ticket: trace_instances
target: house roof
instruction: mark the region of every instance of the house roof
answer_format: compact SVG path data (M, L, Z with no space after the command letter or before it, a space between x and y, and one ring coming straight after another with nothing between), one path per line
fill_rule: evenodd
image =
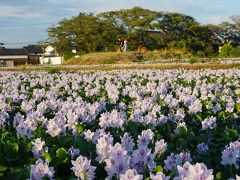
M29 45L25 47L23 47L26 51L28 54L43 54L44 53L43 48L42 50L39 46L33 45Z
M23 48L17 49L2 48L0 48L0 56L10 56L23 55L27 55L27 53Z

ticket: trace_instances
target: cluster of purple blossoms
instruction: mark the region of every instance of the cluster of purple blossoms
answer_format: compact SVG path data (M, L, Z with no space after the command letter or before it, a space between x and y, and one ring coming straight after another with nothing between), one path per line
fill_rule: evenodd
M170 177L165 175L161 172L159 172L155 175L151 173L150 175L150 179L153 180L169 180L170 178Z
M203 143L201 143L197 145L197 150L199 153L203 153L208 151L208 149L209 149L207 144Z
M213 180L214 178L213 174L213 170L211 169L207 169L206 165L203 163L198 163L194 165L190 164L189 162L185 162L181 168L181 166L177 166L178 173L178 177L175 177L174 180L185 180L189 179L195 180L199 179L208 180Z
M138 174L136 170L134 169L129 169L124 173L126 174L120 174L120 179L123 180L142 180L143 178L143 176Z
M217 126L216 119L217 121L216 117L211 116L211 117L204 119L204 121L202 121L202 129L204 130L210 128L208 129L212 129Z
M41 141L41 138L37 138L33 143L32 141L33 146L32 147L32 151L35 157L39 157L38 158L42 156L44 152L44 149L43 148L45 144L45 141Z
M233 165L238 169L239 169L240 159L240 142L238 139L238 141L230 143L230 145L225 148L222 152L222 157L221 164L226 165Z
M170 157L169 155L165 161L164 159L165 166L164 164L164 169L170 171L174 171L178 165L182 165L184 163L188 161L189 162L193 161L192 160L191 156L190 158L190 153L186 152L181 152L180 154L176 154L176 155L172 153L171 152Z
M96 167L92 166L91 165L91 160L88 160L86 157L80 156L76 159L76 161L73 160L71 161L73 166L71 169L72 169L76 177L78 177L78 178L83 180L84 179L91 180L95 178L95 171Z
M127 151L123 149L122 145L118 143L117 143L112 147L110 148L109 155L107 159L105 159L106 167L105 165L105 170L106 170L108 175L107 179L112 179L113 176L115 176L119 178L120 174L124 174L129 167L128 166L128 160Z
M127 119L125 112L119 112L115 109L110 112L108 112L101 114L99 125L104 129L105 129L109 127L118 128L123 128L123 124Z
M40 180L45 177L48 177L49 179L53 179L54 175L55 172L53 167L49 167L48 164L49 163L45 163L40 159L38 159L35 164L36 165L31 165L30 178L32 180Z

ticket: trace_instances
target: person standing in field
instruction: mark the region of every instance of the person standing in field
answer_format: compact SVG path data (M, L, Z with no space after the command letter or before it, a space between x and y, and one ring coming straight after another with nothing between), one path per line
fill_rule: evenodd
M126 38L123 42L123 48L122 52L126 52L127 50L127 40Z
M119 38L118 40L119 50L121 52L123 52L124 42L123 40Z

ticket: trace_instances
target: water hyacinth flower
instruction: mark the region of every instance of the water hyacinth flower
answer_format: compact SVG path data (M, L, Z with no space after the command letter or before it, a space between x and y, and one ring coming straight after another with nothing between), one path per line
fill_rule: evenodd
M186 152L181 152L181 153L174 155L176 154L171 153L170 156L169 155L165 161L164 159L165 166L164 164L164 169L169 171L173 171L177 166L177 165L181 165L186 162L189 161L187 162L191 162L192 160L191 156L190 158L190 153Z
M7 118L9 118L9 114L7 112L3 111L1 112L0 113L0 128L4 128L6 121Z
M164 151L165 153L165 151L167 148L167 142L163 141L165 140L163 139L160 140L155 142L155 153L158 154L162 154Z
M95 159L101 163L102 162L109 157L111 148L112 148L113 140L114 139L110 136L106 135L98 139L96 146L96 151L98 155L99 156Z
M72 145L68 150L68 152L71 157L72 158L73 158L78 155L80 154L80 150L79 149L75 149Z
M201 143L197 145L197 150L199 153L203 153L207 151L208 149L208 145L204 143Z
M222 161L221 159L221 164L226 165L233 165L237 168L235 169L239 169L240 157L240 141L235 141L237 142L230 143L230 145L225 148L222 152L222 157L221 155Z
M159 172L155 175L151 173L150 175L150 179L153 180L168 180L171 178L169 176L165 176L162 172Z
M92 133L92 131L88 129L88 130L83 132L84 139L85 139L89 142L93 141L94 133L93 131Z
M125 112L118 112L118 111L114 109L113 111L109 113L109 112L101 114L99 125L103 128L105 129L109 127L118 128L123 128L123 124L126 120L127 118Z
M178 165L177 167L178 173L179 174L178 177L175 177L174 180L192 179L193 180L197 179L212 180L214 179L213 172L213 170L211 169L207 169L206 165L203 163L198 163L194 165L190 164L189 162L185 162L182 167Z
M86 157L80 156L76 159L76 161L73 160L71 161L73 166L71 169L72 169L76 177L77 177L82 180L87 179L87 180L91 180L95 178L95 171L96 167L92 166L91 165L91 160L88 160Z
M105 159L106 165L105 170L106 170L108 175L107 179L112 179L113 176L119 177L121 175L119 174L124 174L129 167L128 165L127 158L127 151L123 149L121 144L117 143L110 149L109 155L107 159Z
M152 131L149 129L147 130L143 130L141 134L141 135L138 136L138 140L137 143L138 141L138 146L148 146L148 145L153 138L153 134L154 135Z
M42 180L42 178L47 177L50 179L53 179L54 175L55 172L53 167L49 167L48 164L49 163L45 163L40 159L38 159L35 164L36 165L31 165L30 178L32 180Z
M44 148L45 142L46 141L41 141L41 138L37 138L34 142L31 143L33 144L32 151L35 157L39 157L38 158L42 156L44 151L43 146Z
M212 129L217 126L216 119L217 118L212 116L210 117L203 120L205 121L202 121L202 129L204 130L210 128L208 129Z
M58 122L57 122L53 119L51 119L48 123L47 127L47 131L46 132L52 136L53 137L54 137L60 134L61 130L61 129L58 124Z
M142 180L143 178L143 176L138 174L136 170L134 169L129 169L124 173L126 174L120 174L120 180Z
M127 133L126 132L122 138L121 136L121 143L124 149L128 151L128 152L132 152L135 145L135 143L133 141L132 137Z
M150 170L152 170L156 165L155 161L154 163L155 155L154 153L151 153L151 150L145 146L139 146L138 149L134 150L132 154L132 158L131 156L129 160L130 162L130 167L137 170L138 173L142 172L143 168L146 167Z

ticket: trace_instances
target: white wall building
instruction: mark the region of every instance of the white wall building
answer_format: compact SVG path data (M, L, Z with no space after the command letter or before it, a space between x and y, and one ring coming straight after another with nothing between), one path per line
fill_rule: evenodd
M53 46L49 45L45 50L43 57L40 58L40 64L47 64L58 65L62 64L64 59L63 58L62 56L58 56L60 55L58 54Z

